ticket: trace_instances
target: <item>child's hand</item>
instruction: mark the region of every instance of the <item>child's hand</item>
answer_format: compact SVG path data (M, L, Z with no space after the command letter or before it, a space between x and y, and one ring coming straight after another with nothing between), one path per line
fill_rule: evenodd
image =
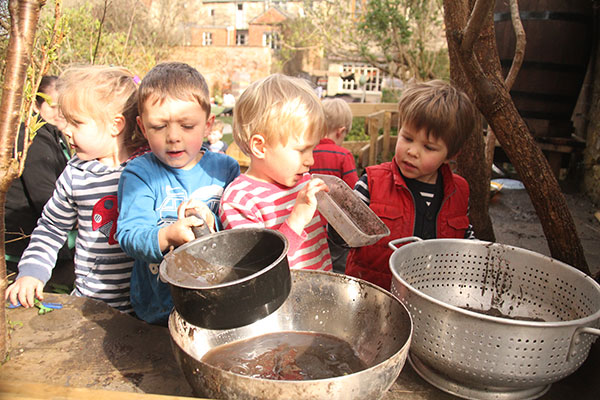
M291 229L298 234L301 234L304 229L311 221L317 209L317 204L316 193L323 190L329 193L329 189L325 183L320 178L312 178L298 193L294 207L287 221Z
M159 230L159 242L161 251L166 251L172 246L177 247L195 239L192 227L200 226L204 223L200 219L192 215L186 217L186 211L192 209L205 220L211 232L215 232L215 219L213 214L206 204L199 200L190 200L181 204L178 208L178 221Z
M43 288L44 286L42 282L36 278L29 276L25 276L18 279L10 286L6 289L5 300L9 300L11 304L16 306L19 302L24 308L34 307L34 298L37 298L41 301L43 301Z

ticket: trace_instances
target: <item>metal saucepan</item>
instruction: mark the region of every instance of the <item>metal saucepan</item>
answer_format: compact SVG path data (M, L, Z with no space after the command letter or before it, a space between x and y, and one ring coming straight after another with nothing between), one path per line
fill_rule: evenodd
M201 397L242 400L253 399L290 399L301 400L310 399L349 400L380 399L398 377L407 357L412 333L411 317L405 307L390 293L365 281L340 274L303 270L291 270L292 289L288 298L278 310L264 319L240 328L228 330L207 330L189 324L174 310L169 317L169 329L176 358L187 380L196 394ZM346 375L327 379L298 381L261 379L237 374L208 365L201 360L208 351L218 346L269 333L291 331L322 333L332 335L349 343L359 357L366 365L366 369Z
M267 316L279 308L287 298L291 288L291 280L287 254L289 245L287 240L279 231L263 228L241 228L228 230L202 236L178 248L166 255L159 268L160 278L169 283L175 308L182 317L191 324L210 329L229 329L249 324ZM203 234L195 230L196 237Z
M392 241L389 245L394 251L390 259L390 266L393 276L391 290L411 312L415 328L409 359L416 371L428 382L445 391L467 399L534 399L543 395L553 383L574 372L585 360L592 344L600 332L600 286L590 277L565 263L531 251L507 245L474 240L454 239L434 239L422 241L414 237ZM417 240L398 248L397 244Z

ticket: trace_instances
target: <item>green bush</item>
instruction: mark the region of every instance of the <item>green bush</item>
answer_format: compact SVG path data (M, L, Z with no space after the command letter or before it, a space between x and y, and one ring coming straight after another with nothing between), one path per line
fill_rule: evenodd
M345 140L350 141L369 140L365 130L365 117L353 117L352 127L350 131L347 135Z

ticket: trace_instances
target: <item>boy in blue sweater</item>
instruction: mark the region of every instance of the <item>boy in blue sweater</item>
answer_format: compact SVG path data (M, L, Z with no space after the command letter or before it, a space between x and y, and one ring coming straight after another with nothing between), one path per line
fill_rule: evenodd
M202 145L205 135L209 133L215 117L210 114L209 91L205 80L198 71L184 63L172 62L157 65L145 76L140 85L138 101L139 115L137 119L138 125L147 139L152 152L131 161L122 173L118 189L119 214L116 237L124 251L136 260L131 277L131 300L136 316L149 323L165 325L173 305L168 285L159 279L158 267L166 252L194 239L192 228L202 222L195 217L185 217L185 210L195 208L213 231L218 229L218 206L224 189L240 172L238 163L227 155L208 151Z

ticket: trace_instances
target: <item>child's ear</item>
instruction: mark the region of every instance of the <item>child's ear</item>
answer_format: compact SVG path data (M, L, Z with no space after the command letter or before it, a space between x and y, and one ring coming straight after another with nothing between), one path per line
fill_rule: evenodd
M117 136L122 132L126 125L126 121L125 117L121 114L119 114L114 117L113 122L113 136Z
M250 139L249 144L250 151L253 156L260 159L264 159L265 155L265 146L266 140L262 135L258 134L253 134Z
M146 138L147 140L147 136L146 131L144 126L143 121L141 116L137 116L136 119L137 124L145 139Z
M336 136L339 140L339 138L344 138L347 133L347 128L345 127L341 127L337 129Z
M213 124L215 120L215 115L210 113L206 121L205 128L205 132L204 136L207 137L210 133L212 129Z

